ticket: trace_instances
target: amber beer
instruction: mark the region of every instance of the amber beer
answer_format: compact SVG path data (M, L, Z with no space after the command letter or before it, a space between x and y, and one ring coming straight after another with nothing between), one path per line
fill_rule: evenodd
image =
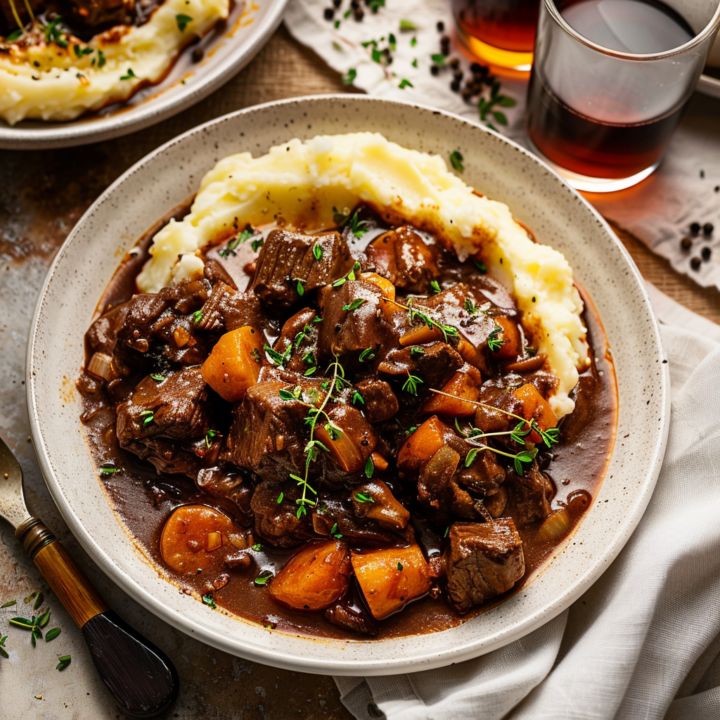
M461 39L474 56L496 68L505 69L518 72L529 72L532 61L532 54L540 0L452 0L452 8Z

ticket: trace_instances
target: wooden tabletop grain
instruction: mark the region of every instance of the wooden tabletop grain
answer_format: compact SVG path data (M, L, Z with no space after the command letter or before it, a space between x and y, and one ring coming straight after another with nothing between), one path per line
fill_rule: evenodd
M70 229L100 192L133 163L160 144L195 125L237 109L280 98L331 92L348 92L337 76L309 51L299 45L281 28L258 56L243 72L200 104L160 124L127 137L82 148L35 152L0 151L0 264L4 264L4 279L13 274L30 286L26 302L16 303L12 327L27 327L45 269ZM244 717L261 717L270 720L298 717L332 720L349 717L330 678L306 676L247 663L245 680L232 677L237 674L233 659L217 651L202 646L152 618L140 607L127 610L132 621L140 625L158 644L174 649L184 686L175 717L194 718L198 709L213 703L212 717L232 717L237 707L245 709ZM672 270L666 261L652 254L641 242L625 233L619 233L644 277L677 301L719 323L720 319L720 294L714 290L704 290ZM12 376L2 389L7 408L24 402L21 373L25 338L14 331L3 343L5 364ZM11 569L2 573L16 592L36 581L31 567L21 563L19 551L13 549L8 533L7 550L0 551L0 562ZM36 504L52 514L52 503L36 470L29 446L24 455L26 478ZM0 432L20 445L28 434L24 412L0 420ZM131 601L119 599L120 593L74 548L104 595L122 604ZM207 692L210 685L225 688L220 696ZM45 707L51 716L61 714L63 709ZM78 707L73 708L76 717L89 717ZM60 519L55 516L56 530L62 527ZM20 688L26 675L17 677ZM86 682L92 682L90 668Z

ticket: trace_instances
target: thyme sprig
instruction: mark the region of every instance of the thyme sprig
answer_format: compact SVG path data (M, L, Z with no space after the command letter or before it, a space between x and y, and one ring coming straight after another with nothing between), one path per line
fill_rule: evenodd
M408 304L404 304L390 298L382 297L381 300L391 303L407 311L411 323L419 320L429 328L438 330L441 334L446 343L449 338L459 338L460 332L455 326L438 321L427 312L422 311L412 304L412 300L408 300Z

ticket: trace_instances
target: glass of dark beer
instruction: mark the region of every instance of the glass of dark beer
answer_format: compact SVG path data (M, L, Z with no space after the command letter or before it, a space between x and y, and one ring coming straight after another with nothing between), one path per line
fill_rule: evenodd
M532 62L533 50L540 0L452 0L452 7L460 39L472 55L497 71L507 70L509 74L528 75Z
M534 62L528 92L527 129L533 147L577 189L593 192L607 192L628 188L649 176L660 162L687 101L693 91L720 22L720 7L717 0L543 0L539 19Z

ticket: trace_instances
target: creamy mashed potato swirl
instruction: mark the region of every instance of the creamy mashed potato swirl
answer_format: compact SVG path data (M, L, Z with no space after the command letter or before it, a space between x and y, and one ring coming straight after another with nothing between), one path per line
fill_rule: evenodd
M144 25L115 28L96 36L87 44L71 39L65 49L54 43L29 44L17 43L9 45L6 53L0 54L0 117L12 125L26 118L48 120L70 120L87 111L96 110L110 103L127 100L140 86L160 82L183 47L195 36L204 36L218 21L228 18L230 0L166 0ZM177 19L180 14L192 18L183 28Z
M141 291L156 291L166 285L200 273L204 264L198 254L204 247L228 235L238 223L256 225L277 222L308 229L333 227L333 208L352 208L361 201L369 204L386 217L407 222L433 232L463 259L479 251L491 272L510 286L522 315L522 321L558 379L558 386L550 401L558 417L569 413L575 407L570 395L578 380L578 371L588 365L588 350L582 317L583 303L573 283L573 273L565 257L553 248L533 241L505 204L481 196L449 170L441 157L404 148L375 133L359 133L318 137L304 142L294 139L257 158L245 152L223 159L205 176L188 215L181 221L172 220L156 235L150 250L151 256L137 280Z

